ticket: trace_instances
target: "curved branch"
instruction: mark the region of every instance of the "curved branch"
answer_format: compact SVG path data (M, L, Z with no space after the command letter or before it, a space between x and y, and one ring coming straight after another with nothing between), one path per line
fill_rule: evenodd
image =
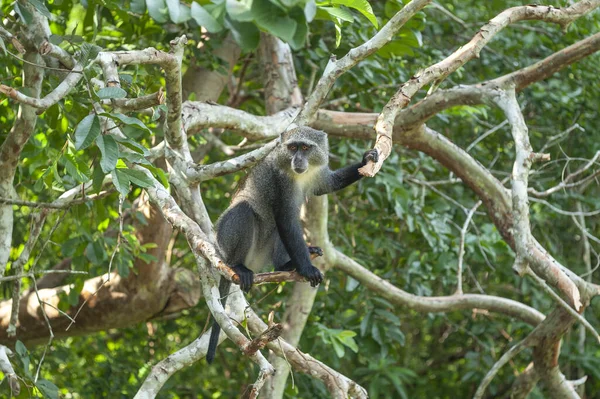
M418 73L402 85L384 107L377 120L375 127L377 137L375 147L380 155L376 163L371 162L360 169L362 175L373 177L380 169L385 159L390 155L392 148L392 134L395 120L400 110L408 105L414 95L423 87L433 82L437 85L452 73L472 59L478 57L481 49L505 27L515 22L526 20L540 20L557 23L564 27L576 19L600 6L600 0L584 0L562 10L551 6L523 6L510 8L502 12L481 28L471 41L443 60Z
M236 172L245 168L252 166L267 156L279 143L279 139L275 139L269 143L257 149L237 157L228 160L206 165L199 165L193 164L189 165L186 173L189 182L192 183L199 182L212 179L213 178Z
M340 76L364 59L377 51L392 40L396 34L408 20L428 4L432 0L412 0L399 11L380 29L378 33L369 40L361 45L352 49L343 57L337 62L333 56L329 61L322 76L316 86L312 94L308 97L306 102L300 113L294 122L298 125L306 125L311 123L314 119L319 108L335 82Z
M391 302L421 312L447 312L465 309L484 309L519 319L533 326L537 325L544 320L544 315L532 308L519 302L504 298L489 295L469 294L435 297L426 297L409 294L371 272L352 259L336 250L335 259L335 267L350 275L355 279Z

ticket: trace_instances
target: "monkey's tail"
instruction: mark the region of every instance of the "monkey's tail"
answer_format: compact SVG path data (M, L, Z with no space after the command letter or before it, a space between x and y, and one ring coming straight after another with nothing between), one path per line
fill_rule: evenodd
M207 363L211 364L214 359L221 329L219 325L215 320L213 323L207 351L206 356ZM219 287L219 291L221 299L222 306L225 307L229 290L232 282L222 277L221 276Z

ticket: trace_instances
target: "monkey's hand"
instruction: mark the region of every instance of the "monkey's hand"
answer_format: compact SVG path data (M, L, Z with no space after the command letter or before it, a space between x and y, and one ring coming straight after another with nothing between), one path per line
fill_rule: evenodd
M376 149L372 149L367 151L363 154L362 164L363 166L367 164L369 161L378 162L379 157L378 152Z
M307 279L310 283L312 287L316 287L318 285L323 281L323 277L320 271L314 266L311 265L306 267L298 268L296 270L299 274Z
M245 292L249 292L249 291L253 284L254 276L254 272L243 265L237 265L230 268L239 276L239 281L240 289Z
M323 251L320 247L314 246L309 246L308 249L311 259L311 260L317 257L320 257L324 255Z

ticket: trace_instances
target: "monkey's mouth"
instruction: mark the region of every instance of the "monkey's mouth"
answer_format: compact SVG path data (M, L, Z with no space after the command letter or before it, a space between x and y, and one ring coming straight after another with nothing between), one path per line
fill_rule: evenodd
M294 167L293 170L296 174L302 174L306 172L308 168L298 168Z

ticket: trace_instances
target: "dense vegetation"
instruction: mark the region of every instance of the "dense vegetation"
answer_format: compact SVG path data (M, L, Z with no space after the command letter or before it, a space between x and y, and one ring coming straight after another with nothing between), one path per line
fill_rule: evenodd
M153 176L179 200L188 194L176 190L173 163L148 152L165 139L169 99L132 112L116 105L119 97L136 98L159 92L168 83L158 65L119 65L120 90L105 82L100 64L93 62L101 51L155 49L169 51L169 42L185 34L188 41L183 48L183 101L207 100L258 115L268 115L266 100L270 95L258 44L269 34L290 45L298 86L305 99L311 94L333 53L338 59L376 34L402 7L402 2L345 0L316 2L312 0L192 1L40 0L2 3L2 28L17 36L28 51L21 55L8 36L0 33L0 83L34 97L32 90L22 87L24 69L47 61L42 98L64 80L71 66L29 51L42 40L29 35L40 18L48 21L50 43L67 51L84 68L83 77L66 96L37 115L37 125L21 151L13 180L1 184L0 197L50 204L66 191L93 180L86 193L92 199L61 210L9 203L14 215L6 277L20 274L14 266L28 244L41 211L46 219L36 244L24 264L24 273L35 270L37 280L23 278L17 292L35 299L34 283L57 278L42 288L68 287L54 292L55 304L63 313L52 319L55 338L47 347L49 332L42 311L21 306L20 312L37 314L38 321L11 337L7 334L15 279L4 282L0 340L17 354L10 361L21 379L21 397L133 397L157 362L195 340L206 329L210 313L196 283L194 301L169 312L165 298L157 311L143 313L143 305L120 307L118 297L148 291L158 264L193 272L180 277L192 282L197 260L181 231L170 231L160 215L143 208ZM378 174L329 197L328 237L337 249L398 288L417 296L448 296L456 293L463 224L473 217L464 236L463 291L513 299L548 315L559 305L533 278L514 274L515 252L489 212L488 203L443 163L410 143L395 140L394 150ZM393 301L331 264L316 297L298 347L365 388L371 398L410 397L452 398L473 396L482 379L502 354L533 331L530 324L508 314L476 308L462 308L442 313L425 313ZM595 155L600 151L600 115L599 54L592 54L517 92L534 151L550 154L551 161L533 164L529 180L530 192L548 190L593 160L589 167L566 183L587 180L545 196L530 194L531 233L556 260L591 283L597 283L600 196ZM520 1L455 1L434 2L412 17L391 42L337 79L321 108L348 113L379 113L402 83L466 45L486 22L510 7L528 4ZM600 15L597 10L575 20L567 29L544 21L518 21L504 29L473 59L447 77L417 92L410 105L439 90L478 84L527 67L599 31ZM462 105L438 111L426 124L463 149L509 189L516 147L504 112L492 104ZM230 341L225 341L213 366L201 359L171 376L158 396L167 398L238 397L255 380L259 369ZM584 397L597 397L600 387L600 346L578 321L563 335L558 364L568 381L588 376L579 393ZM196 162L207 165L244 153L237 146L247 135L243 129L206 125L187 134L191 155ZM248 303L265 320L271 311L280 323L295 282L262 285L247 295ZM244 171L202 181L199 192L212 222L219 218ZM330 136L332 167L337 168L355 160L376 141L372 128L371 141L337 132ZM527 348L505 365L487 389L488 397L507 396L515 379L527 368L536 349ZM103 309L103 296L80 295L87 280L108 273L109 267L127 282L113 293L113 301ZM330 396L324 382L296 371L286 384L285 397L309 398ZM6 143L19 121L19 102L7 95L0 97L0 142ZM117 140L103 128L99 141L93 134L105 117L116 123L125 135ZM592 301L583 314L593 327L600 326L598 300ZM39 274L68 260L70 269L88 274ZM543 379L528 397L543 398ZM542 1L557 7L568 7L572 1ZM10 395L9 383L3 383L1 396ZM104 99L103 112L91 113ZM140 313L112 315L139 308ZM148 176L136 164L151 172Z

